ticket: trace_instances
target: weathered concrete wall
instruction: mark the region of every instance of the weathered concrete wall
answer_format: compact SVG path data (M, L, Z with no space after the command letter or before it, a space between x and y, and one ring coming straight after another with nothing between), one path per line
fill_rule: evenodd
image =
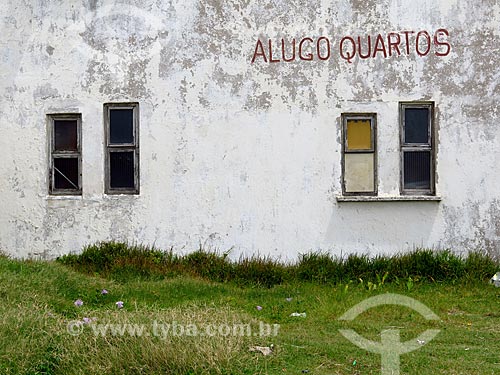
M142 242L189 252L201 244L225 250L233 246L235 254L259 252L292 259L299 252L321 249L335 252L394 252L419 246L450 247L458 251L480 248L498 252L500 247L500 189L498 104L500 100L499 38L500 6L497 0L470 1L460 0L346 0L342 1L250 0L148 0L135 2L87 0L37 0L26 2L7 0L2 3L0 27L0 248L15 255L53 257L69 251L77 251L86 243L112 239ZM399 196L399 146L398 101L434 100L438 133L436 188L442 202L337 202L335 196L341 193L341 142L340 115L344 112L376 112L378 125L378 172L379 196ZM141 194L137 196L108 196L104 194L104 155L103 102L138 101L140 108L140 138ZM48 196L48 142L46 113L82 113L83 161L82 167L83 193L81 197ZM343 36L373 35L409 30L434 32L446 28L451 51L445 56L435 55L436 45L426 57L413 52L399 56L353 59L351 64L339 56L339 42ZM315 40L322 35L329 38L332 48L330 60L266 63L259 57L251 63L258 38L262 41L310 37Z

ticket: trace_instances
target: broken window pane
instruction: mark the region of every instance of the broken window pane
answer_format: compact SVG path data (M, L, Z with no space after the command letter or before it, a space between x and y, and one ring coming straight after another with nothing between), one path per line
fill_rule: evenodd
M134 151L125 151L123 152L110 152L110 188L134 188Z
M350 193L361 192L374 192L374 153L351 153L344 155L345 161L344 159L345 164L344 177L345 191Z
M347 150L368 150L372 149L371 132L371 124L370 120L347 120Z
M404 189L421 189L426 190L431 188L431 151L404 151Z
M77 130L77 120L54 120L54 149L57 151L77 151L78 147Z
M79 172L78 167L79 163L77 157L73 158L54 158L54 171L53 175L54 181L54 189L70 189L79 190Z
M429 140L429 108L406 108L404 112L405 119L404 140L405 143L423 144L428 144Z
M110 116L109 120L110 122L109 126L110 126L109 130L110 144L134 144L133 123L133 109L110 109Z

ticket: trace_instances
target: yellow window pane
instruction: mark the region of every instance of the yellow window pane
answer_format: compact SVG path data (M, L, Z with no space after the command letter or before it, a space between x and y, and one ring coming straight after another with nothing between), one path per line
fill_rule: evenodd
M370 120L347 120L347 150L362 150L371 149L371 127Z
M364 154L353 153L353 154L344 154L344 175L345 191L353 193L356 192L374 192L374 153Z

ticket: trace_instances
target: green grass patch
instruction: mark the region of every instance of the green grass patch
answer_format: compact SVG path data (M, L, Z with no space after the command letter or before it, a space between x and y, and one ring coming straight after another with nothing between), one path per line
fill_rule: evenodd
M471 281L457 276L450 281L437 282L439 273L451 269L463 274L472 268L477 276L483 273L486 260L476 255L463 260L460 267L444 266L448 259L443 255L432 257L427 253L420 258L435 265L436 271L431 279L418 264L413 271L390 279L386 258L351 258L349 263L356 271L350 280L331 283L334 274L341 281L344 276L321 255L312 256L301 270L299 264L276 267L270 259L239 261L241 274L235 275L235 263L208 257L213 266L227 272L217 283L205 266L206 254L202 253L189 257L175 257L167 278L161 266L165 262L164 253L156 253L156 257L140 254L138 258L148 257L158 266L160 277L148 272L131 271L128 278L106 278L113 275L113 257L108 258L99 270L89 267L84 274L57 262L21 261L0 257L0 374L56 375L77 374L302 374L380 374L380 356L358 348L340 334L338 329L352 329L368 339L380 342L380 331L399 328L402 341L413 340L426 329L440 329L440 335L414 352L401 356L401 374L500 374L500 290L482 280ZM427 321L417 312L402 306L379 306L362 313L353 321L339 321L339 317L356 304L368 298L384 293L397 293L421 301L438 315L439 321ZM268 346L272 344L275 352L269 356L248 351L250 346ZM73 335L68 332L70 322L84 322L80 335ZM250 327L250 334L229 333L225 327L239 327ZM271 329L275 324L280 325L275 336L271 330L260 331L262 325ZM183 269L185 262L190 265L196 261L198 268ZM208 326L216 328L215 335L206 335ZM378 265L376 271L365 267L370 262ZM244 277L255 278L251 285L242 281ZM305 313L306 317L289 316L294 312ZM94 254L92 259L104 259L104 254ZM84 304L78 307L73 303L79 298ZM116 305L117 301L124 302L121 310ZM157 327L169 327L168 333Z
M352 281L361 281L371 285L380 284L385 282L410 283L414 280L423 280L433 282L465 282L486 281L497 269L500 264L484 253L472 252L464 256L459 256L448 250L436 251L425 249L417 249L411 252L387 256L369 257L365 255L352 254L345 257L338 257L325 253L309 253L301 255L295 263L284 263L270 257L241 257L235 261L230 259L229 254L199 250L183 256L175 254L171 249L166 251L142 245L131 245L115 242L104 242L85 247L81 254L70 254L58 258L59 262L87 274L100 276L123 282L136 279L155 280L183 275L198 277L217 282L234 282L240 285L249 285L270 287L284 283L303 281L332 284L345 283Z

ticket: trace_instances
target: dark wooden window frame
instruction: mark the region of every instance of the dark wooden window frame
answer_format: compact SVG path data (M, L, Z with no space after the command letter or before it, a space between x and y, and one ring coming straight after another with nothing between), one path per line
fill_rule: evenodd
M49 157L48 186L49 194L54 195L82 195L82 162L81 129L81 113L55 113L53 114L47 114L49 140ZM54 159L58 158L78 158L78 186L73 189L67 189L55 188L55 170ZM55 150L55 120L76 120L77 124L77 150Z
M435 195L436 191L435 186L435 178L436 150L435 137L434 102L428 101L418 101L414 102L399 102L400 143L400 191L401 195ZM405 151L430 151L430 189L405 189L404 184L404 155ZM425 143L405 143L405 110L413 108L425 108L429 110L428 127L428 141Z
M377 159L377 118L376 113L359 113L342 113L341 116L342 142L342 154L341 161L342 169L341 178L342 194L345 196L375 196L378 194ZM345 185L345 154L349 154L352 153L360 153L364 154L369 153L373 153L374 157L374 171L373 175L374 181L374 190L370 192L347 192ZM348 150L346 146L347 144L347 120L370 120L371 128L371 150Z
M140 181L139 166L139 103L135 102L125 102L123 103L104 103L105 145L105 193L110 195L123 194L139 194L139 181ZM110 169L110 152L133 152L134 158L134 188L113 188L110 186L111 182ZM114 109L133 109L133 143L110 143L110 110Z

